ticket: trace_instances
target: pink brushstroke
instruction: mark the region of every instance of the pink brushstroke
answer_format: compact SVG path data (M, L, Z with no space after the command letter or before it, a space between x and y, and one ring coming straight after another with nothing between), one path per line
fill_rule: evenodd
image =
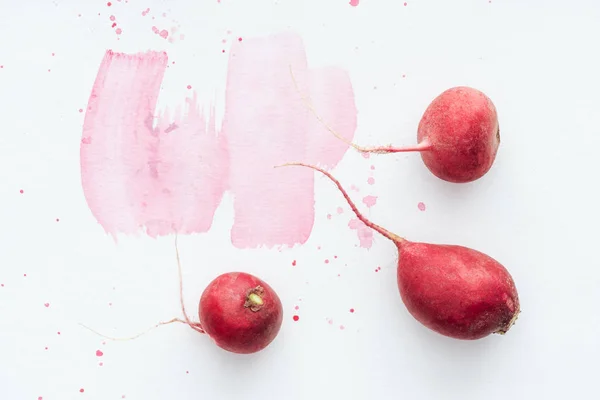
M220 131L215 127L214 114L207 119L195 100L188 101L185 111L177 110L173 116L167 111L157 116L155 109L167 62L166 53L151 52L129 55L107 52L100 67L87 110L81 143L81 168L83 189L91 211L106 231L114 236L119 233L134 234L143 231L152 237L172 233L196 233L209 231L216 210L226 189L233 193L235 218L231 233L232 243L239 248L303 244L311 234L314 218L314 173L298 168L272 168L276 165L292 161L306 161L332 168L343 156L348 147L328 134L308 110L291 79L290 64L302 93L311 99L321 116L342 135L351 139L356 128L356 110L352 88L348 75L342 70L329 68L312 71L307 67L305 50L300 38L292 33L261 37L233 43L229 64L223 125Z
M149 236L165 235L173 232L190 233L207 231L211 226L213 215L225 190L228 170L228 158L224 138L217 135L212 117L208 125L194 101L190 102L188 114L184 118L179 113L172 119L167 111L156 119L155 110L161 83L167 63L166 53L151 52L131 55L118 54L108 50L103 60L88 103L81 144L81 170L84 193L91 211L107 232L114 235L118 233L133 234L144 228Z
M269 246L285 243L304 243L310 235L314 220L314 173L300 168L274 169L273 166L292 161L302 160L331 167L338 163L348 146L328 133L304 104L302 97L309 95L322 116L339 128L342 135L352 137L356 128L356 111L351 85L347 74L333 68L314 71L308 69L303 43L297 35L283 34L233 44L228 75L226 110L223 127L229 140L231 155L231 188L235 196L235 220L231 235L235 247L254 247L259 243ZM290 65L299 88L299 94L291 78Z

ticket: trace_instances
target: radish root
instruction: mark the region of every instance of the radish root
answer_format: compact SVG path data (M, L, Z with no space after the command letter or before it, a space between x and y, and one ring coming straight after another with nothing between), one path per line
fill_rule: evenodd
M79 325L103 338L114 341L124 341L133 340L161 326L177 322L178 323L182 323L187 325L194 330L205 335L205 332L200 323L192 322L186 311L183 298L183 286L182 271L177 240L177 234L175 234L175 248L178 271L180 303L184 319L176 318L164 322L160 322L144 331L133 336L120 338L108 336L101 333L83 324L79 323Z
M370 147L360 146L354 143L341 135L336 131L319 115L314 106L308 97L302 93L296 79L291 64L289 66L290 75L295 88L305 105L315 117L329 132L349 146L360 152L365 153L387 154L388 153L429 151L433 147L430 142L426 140L413 146L399 147L395 147L391 145Z
M395 243L403 242L405 239L372 222L363 215L359 210L339 181L328 172L318 167L309 164L301 163L287 163L274 167L276 168L288 166L300 166L310 168L321 173L331 180L337 187L358 219L368 227L374 230Z

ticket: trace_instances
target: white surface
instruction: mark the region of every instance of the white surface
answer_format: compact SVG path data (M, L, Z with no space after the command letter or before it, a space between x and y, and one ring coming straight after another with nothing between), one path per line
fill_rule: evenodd
M598 121L600 5L593 1L442 1L363 1L354 9L345 0L261 1L115 1L111 11L104 1L2 1L0 7L0 113L3 125L0 137L0 283L0 388L1 399L120 399L277 399L591 399L597 397L597 364L600 353L600 268L597 251L600 194L598 188L600 133ZM291 250L236 250L230 245L231 199L225 198L209 234L180 238L187 305L193 311L203 287L220 272L241 269L256 274L274 286L284 302L285 318L281 333L266 351L247 357L228 354L184 326L165 326L134 341L106 343L76 324L82 322L111 335L127 336L179 314L173 238L123 237L116 243L106 236L89 211L82 194L79 171L79 143L85 105L105 48L130 52L165 48L180 67L178 74L167 74L164 87L176 102L183 97L179 89L190 83L209 101L216 95L220 102L225 66L219 44L226 30L243 37L290 28L303 34L311 65L336 64L351 73L359 114L358 141L369 144L413 144L418 120L429 101L447 87L464 84L486 91L498 108L503 139L495 166L484 178L470 185L450 185L432 177L416 154L365 158L350 151L334 172L346 185L357 184L363 194L379 195L378 204L368 213L373 220L410 239L470 246L496 257L510 270L518 287L523 311L517 325L504 337L494 336L475 342L453 341L426 330L409 316L400 300L395 283L395 248L379 236L370 251L358 247L355 233L347 228L348 214L330 221L325 218L344 202L329 182L319 178L316 186L317 218L309 243ZM170 45L151 31L152 23L139 15L145 8L179 21L186 39ZM107 19L117 9L124 32L119 42ZM370 164L376 165L374 188L365 184ZM428 205L425 213L416 209L419 200ZM334 255L340 258L326 266L323 260ZM94 351L103 349L102 368ZM300 322L291 321L297 304ZM173 105L167 94L159 102Z

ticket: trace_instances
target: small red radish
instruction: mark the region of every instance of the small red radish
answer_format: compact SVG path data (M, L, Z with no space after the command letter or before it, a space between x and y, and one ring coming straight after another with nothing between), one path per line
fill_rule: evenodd
M128 338L115 338L104 335L84 325L80 324L87 329L105 338L112 340L130 340L138 338L149 331L158 327L176 322L183 323L199 333L206 334L220 347L230 352L241 354L248 354L257 352L267 347L275 338L279 332L283 321L283 307L277 294L268 284L255 276L242 272L231 272L222 274L217 277L205 288L199 303L199 313L200 323L192 322L186 311L183 299L183 289L181 265L176 238L175 245L179 278L180 304L184 319L174 318L168 321L159 323L144 332Z
M301 163L285 164L311 168L325 175L336 185L357 217L366 225L394 242L398 250L397 281L401 297L411 315L417 320L430 329L448 337L467 340L480 339L492 333L504 334L511 328L521 311L517 291L511 275L502 265L492 258L478 251L461 246L411 242L392 233L363 216L342 186L330 173L318 167Z
M474 181L485 175L494 163L500 142L499 126L496 108L492 102L483 92L470 87L458 86L444 91L431 102L422 116L417 131L417 145L404 147L385 146L373 147L366 147L355 144L340 135L328 125L317 113L309 99L300 94L308 108L323 125L335 136L357 150L364 153L377 153L420 152L425 165L434 175L443 180L455 183L465 183ZM292 71L292 78L299 92L299 88Z
M199 307L200 324L205 332L213 339L218 346L231 352L243 354L254 353L267 347L276 337L282 324L283 312L281 301L275 292L268 284L256 277L242 272L230 272L219 276L210 283L201 296Z

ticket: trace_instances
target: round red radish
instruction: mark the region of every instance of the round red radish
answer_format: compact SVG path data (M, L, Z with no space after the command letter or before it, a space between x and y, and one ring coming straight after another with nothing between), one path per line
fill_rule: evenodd
M425 145L421 155L422 159L429 170L438 177L449 182L462 183L470 182L480 178L488 172L494 162L500 142L499 126L496 109L491 100L481 91L468 87L455 87L445 91L433 100L424 113L418 127L417 140L421 146Z
M283 312L281 301L275 292L267 283L252 275L241 272L229 272L221 275L214 279L206 288L201 297L199 305L199 312L200 324L205 333L209 335L219 347L231 352L242 354L247 354L257 352L265 348L275 339L282 325Z
M504 334L509 330L516 320L520 311L519 297L511 275L501 264L489 256L475 250L461 246L411 242L392 233L363 216L342 186L329 172L317 167L300 163L287 164L311 168L323 174L334 182L359 220L395 243L398 250L397 282L401 297L411 315L425 326L445 336L460 339L480 339L492 333Z
M403 147L385 146L367 147L358 145L343 137L327 124L318 114L308 98L301 95L310 110L329 132L358 151L365 153L377 153L420 152L425 165L434 175L446 181L457 183L466 183L479 179L488 172L494 162L500 142L499 126L496 108L490 99L478 89L463 86L448 89L435 98L428 106L422 117L417 130L417 144ZM298 91L297 83L292 73L292 77Z

